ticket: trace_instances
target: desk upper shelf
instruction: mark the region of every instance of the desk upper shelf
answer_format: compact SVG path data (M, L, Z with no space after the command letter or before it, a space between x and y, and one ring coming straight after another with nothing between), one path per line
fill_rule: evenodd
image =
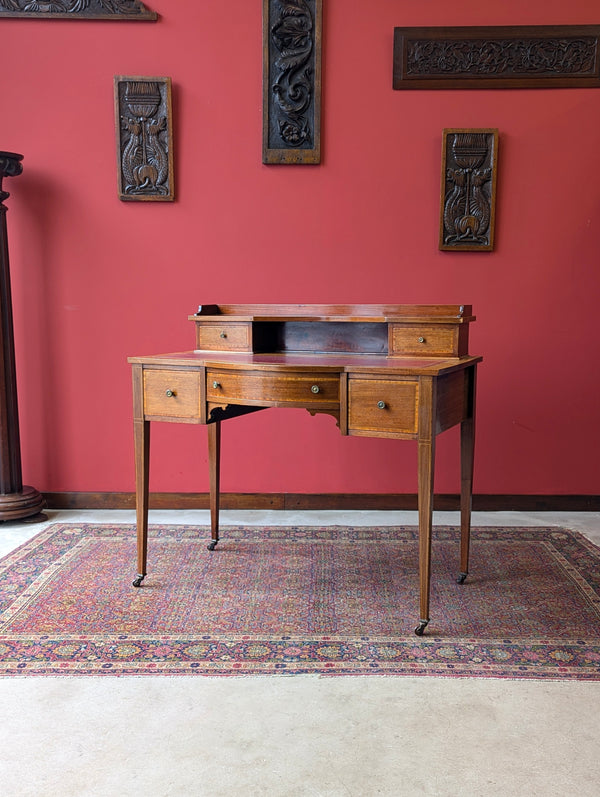
M340 305L306 304L262 305L201 305L196 314L189 316L196 326L196 348L201 351L268 353L273 352L293 352L375 354L390 356L462 357L468 354L468 326L474 319L471 305Z

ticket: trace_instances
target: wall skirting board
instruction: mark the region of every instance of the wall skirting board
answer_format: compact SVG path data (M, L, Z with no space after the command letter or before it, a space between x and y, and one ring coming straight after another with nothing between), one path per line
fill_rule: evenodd
M221 493L221 509L326 510L417 510L417 494L346 494L338 493L316 494L288 493ZM474 494L473 499L473 511L527 511L600 512L600 495L500 495ZM49 509L135 509L135 494L131 492L49 492L43 494ZM150 494L150 509L209 509L209 493L166 493L156 492ZM459 496L455 494L439 494L434 497L434 509L451 511L459 509Z

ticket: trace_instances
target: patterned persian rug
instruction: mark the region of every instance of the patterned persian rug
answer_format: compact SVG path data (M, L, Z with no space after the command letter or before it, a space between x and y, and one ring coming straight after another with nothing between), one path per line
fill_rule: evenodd
M458 585L458 530L450 527L435 528L432 561L431 622L421 639L412 633L418 616L417 529L409 527L226 527L216 552L207 552L208 529L185 526L153 526L150 531L148 576L139 590L131 586L135 571L135 529L131 525L54 524L0 561L0 675L254 675L258 674L391 675L600 680L600 549L578 533L556 528L478 528L473 531L471 574L464 585Z

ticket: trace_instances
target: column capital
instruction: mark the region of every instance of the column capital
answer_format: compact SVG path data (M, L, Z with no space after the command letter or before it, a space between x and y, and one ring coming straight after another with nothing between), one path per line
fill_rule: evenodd
M20 175L23 170L22 161L24 156L20 154L4 151L0 151L0 204L11 195L2 189L2 181L4 177L11 177Z
M2 176L17 176L22 173L23 167L21 162L24 156L20 154L4 151L0 151L0 172Z

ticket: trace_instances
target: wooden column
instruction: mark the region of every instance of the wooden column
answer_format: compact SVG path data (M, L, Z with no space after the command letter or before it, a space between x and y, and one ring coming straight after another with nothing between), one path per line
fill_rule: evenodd
M45 505L42 495L34 488L22 485L20 443L12 307L6 215L7 209L3 202L10 196L2 187L3 177L18 176L22 171L22 155L0 151L0 521L19 520L37 521L47 519L41 512Z

